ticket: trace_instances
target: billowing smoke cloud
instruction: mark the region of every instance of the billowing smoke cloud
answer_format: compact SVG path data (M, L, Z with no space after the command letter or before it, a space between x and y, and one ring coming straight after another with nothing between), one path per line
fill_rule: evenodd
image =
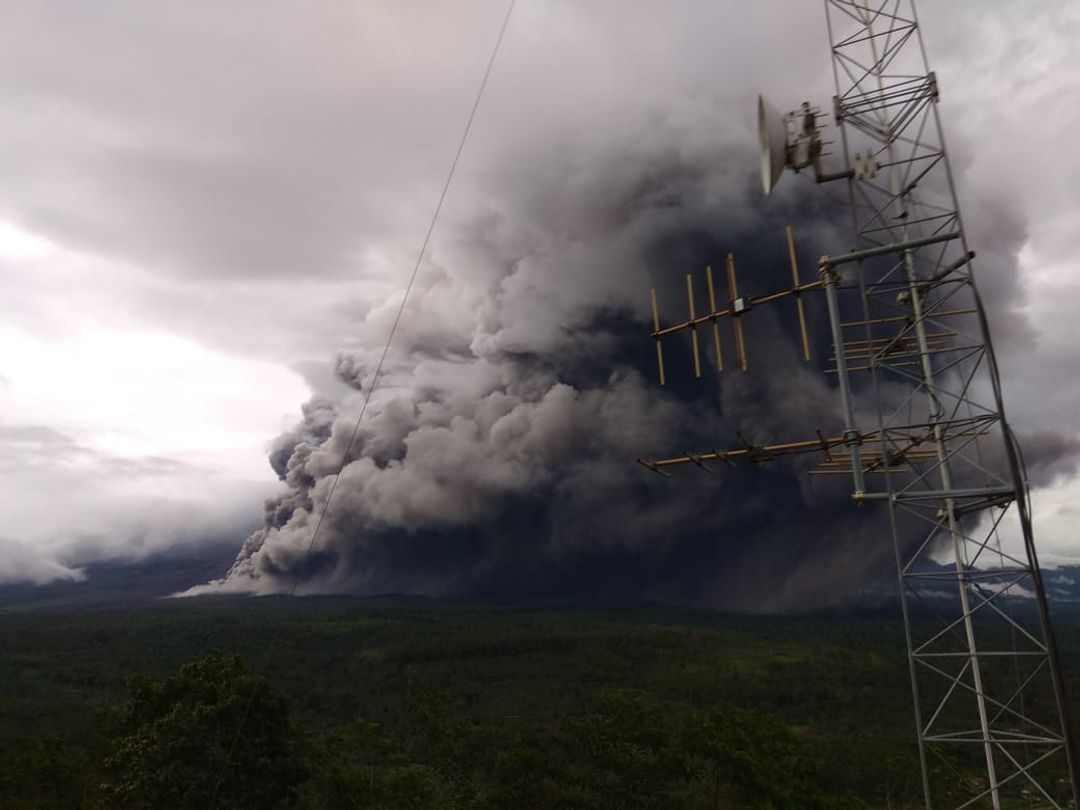
M786 274L778 219L747 217L753 176L723 186L710 167L747 164L742 154L681 155L652 145L616 161L595 155L594 170L530 177L477 221L460 223L429 256L367 413L353 438L358 409L370 386L394 301L367 313L360 346L338 353L333 368L342 385L336 398L318 396L304 406L302 422L275 441L269 459L288 489L266 505L265 525L248 538L226 577L199 590L455 594L510 593L641 596L753 609L783 609L827 604L850 595L865 577L887 573L893 554L883 512L851 506L848 481L809 480L810 459L708 475L692 468L664 481L633 462L638 457L738 444L737 433L759 443L837 431L837 396L820 369L828 343L820 303L811 306L819 362L805 367L797 357L791 315L778 308L758 311L747 324L752 372L728 372L720 384L690 381L688 347L668 343L669 390L656 385L643 306L650 283L658 286L672 318L683 312L683 274L723 260L725 245L737 250L747 293L782 287ZM1031 448L1040 470L1076 452L1068 441L1047 433ZM811 215L804 255L821 255L821 239L836 238Z
M691 154L673 145L694 142L673 126L651 138L568 159L560 171L524 172L519 161L498 187L511 190L484 205L482 217L452 224L426 260L372 401L345 457L396 303L393 299L364 313L359 345L338 353L333 366L342 386L305 404L301 423L274 441L269 460L288 489L266 505L265 525L248 538L226 577L200 589L266 592L549 593L636 596L768 609L824 604L850 592L860 574L879 569L892 553L881 514L852 509L846 482L807 483L802 462L707 475L694 468L663 480L633 462L638 458L737 444L739 431L750 441L782 440L838 430L836 396L819 369L800 364L789 312L762 309L747 326L752 372L692 382L688 347L668 343L669 390L657 386L645 310L650 285L657 285L669 320L685 314L684 276L737 250L745 293L781 288L787 275L781 223L753 210L753 163L744 150L712 145ZM819 256L828 227L806 228L802 253ZM821 358L827 345L821 309L810 307ZM747 132L719 132L728 140L749 139ZM751 168L730 178L721 173L733 166Z
M817 357L809 368L798 360L793 318L780 308L757 311L748 321L751 372L728 372L720 383L690 380L688 347L668 343L669 390L656 385L646 306L649 286L657 286L668 322L685 314L684 275L711 264L720 268L727 250L736 251L744 293L781 289L788 279L781 227L789 217L797 220L803 261L847 245L841 217L825 198L791 182L767 210L757 199L751 131L705 105L683 118L673 115L601 143L566 135L561 148L516 141L517 151L485 162L484 179L437 233L377 386L373 374L399 300L393 295L357 309L358 336L332 363L337 380L304 406L302 422L273 442L270 462L287 489L266 504L265 525L247 539L227 576L194 591L610 595L693 601L726 607L774 610L820 606L848 596L866 576L886 575L894 555L883 511L852 507L849 481L805 476L806 459L733 471L678 470L669 482L633 463L635 458L738 445L738 433L757 443L838 431L837 394L822 373L829 347L822 310L811 306ZM1024 223L988 198L980 207L981 231L994 234L993 260L981 269L999 335L1026 338L1025 320L1015 310L1015 257L1025 239ZM1032 464L1050 476L1071 466L1073 442L1049 433L1039 441ZM377 389L353 438L360 405L373 385Z

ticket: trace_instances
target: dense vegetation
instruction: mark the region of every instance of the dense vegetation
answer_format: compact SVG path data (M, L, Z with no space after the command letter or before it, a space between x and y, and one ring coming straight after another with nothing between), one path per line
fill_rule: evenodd
M208 807L287 807L467 808L838 808L918 806L918 766L912 737L906 667L896 618L740 618L669 608L580 609L404 600L188 600L139 611L3 615L0 624L0 800L3 807ZM1080 622L1058 621L1064 650L1080 650Z

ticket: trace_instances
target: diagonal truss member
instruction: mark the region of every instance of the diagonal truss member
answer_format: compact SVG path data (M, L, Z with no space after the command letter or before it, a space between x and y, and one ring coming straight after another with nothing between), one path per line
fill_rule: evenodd
M978 291L938 115L939 84L927 64L913 0L824 0L835 84L832 115L839 134L841 167L821 173L819 152L810 150L818 182L841 181L847 185L852 234L851 250L818 261L819 280L800 282L789 228L792 288L765 297L739 297L732 256L727 261L730 301L718 307L711 270L707 271L710 312L695 313L692 279L687 277L690 318L662 327L653 292L654 329L661 382L665 381L662 339L689 330L696 376L702 376L698 329L711 330L718 371L724 371L719 324L731 320L740 368L748 367L742 319L755 307L786 299L796 300L805 360L811 359L801 296L823 291L829 311L832 351L826 371L838 386L843 433L774 444L755 444L740 436L741 447L693 451L639 462L662 475L685 463L712 471L712 464L767 463L789 455L814 455L812 474L851 475L856 503L884 507L895 556L926 808L1080 807L1080 793L1064 688L1032 532L1027 479L1021 453L1007 422L987 319ZM814 108L804 105L806 120L814 125Z

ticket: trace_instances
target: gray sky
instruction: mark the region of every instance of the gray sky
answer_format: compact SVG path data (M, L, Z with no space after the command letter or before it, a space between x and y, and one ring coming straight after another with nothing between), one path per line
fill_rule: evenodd
M502 2L57 2L4 2L0 47L0 274L0 581L71 576L86 562L233 537L237 547L262 518L262 500L283 489L266 459L275 437L298 423L300 404L317 394L348 409L357 396L332 371L339 349L362 380L388 331L504 10ZM735 240L752 231L762 203L744 204L754 164L754 97L761 90L786 107L809 97L825 106L832 92L821 6L802 2L519 2L404 323L367 447L372 457L425 454L424 475L358 464L352 473L363 527L402 530L498 519L501 500L554 484L565 458L551 448L578 435L601 435L613 453L625 432L647 434L670 407L651 381L620 376L598 394L564 392L559 371L523 371L523 358L607 356L613 335L590 327L600 311L644 314L649 279L641 251L674 229L713 228ZM1080 239L1080 165L1072 145L1080 126L1080 8L1063 0L1039 3L924 0L919 9L972 243L986 260L987 286L1008 291L997 312L1009 415L1020 431L1042 429L1078 438L1080 278L1071 252ZM1055 477L1035 492L1036 529L1047 560L1080 558L1074 535L1080 476ZM427 487L470 457L492 480L472 480L466 492ZM526 460L484 438L485 453L474 458L469 431L492 431L499 423L508 448L533 447ZM583 519L552 533L546 555L589 534ZM786 177L787 200L815 190ZM446 515L448 496L471 503L460 516ZM642 544L660 526L642 518Z

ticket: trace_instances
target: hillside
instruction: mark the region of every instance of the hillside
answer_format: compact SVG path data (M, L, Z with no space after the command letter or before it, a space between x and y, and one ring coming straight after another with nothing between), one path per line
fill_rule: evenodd
M281 691L311 745L306 761L319 763L371 761L372 728L401 756L393 761L421 769L450 807L552 806L713 806L720 784L691 742L712 717L724 729L766 729L765 738L738 742L768 762L781 749L800 763L799 785L813 784L825 801L903 807L917 800L918 767L911 731L909 686L898 621L893 615L786 617L742 617L652 605L594 606L460 602L408 599L263 599L175 600L140 610L7 613L0 627L1 732L10 768L29 766L12 756L51 734L74 761L91 764L134 674L160 678L175 674L182 665L215 651L234 654ZM1058 623L1073 695L1080 689L1080 619L1062 614ZM634 773L647 780L630 789L639 804L596 804L598 792ZM330 779L319 769L306 788L309 806L319 806ZM367 775L391 781L390 764ZM526 784L539 804L520 804ZM790 777L771 773L763 777L779 784Z

